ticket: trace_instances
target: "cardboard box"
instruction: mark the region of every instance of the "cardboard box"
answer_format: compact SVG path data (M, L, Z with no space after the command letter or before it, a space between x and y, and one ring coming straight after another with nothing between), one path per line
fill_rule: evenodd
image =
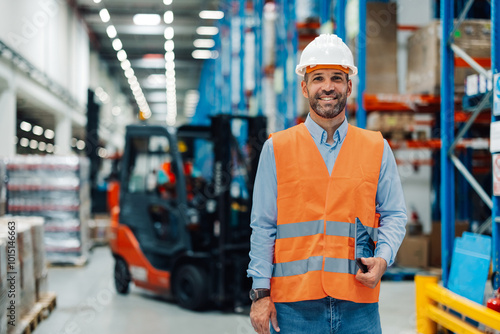
M430 237L430 250L429 265L432 267L441 267L441 222L433 222ZM455 237L461 236L464 231L468 231L469 227L469 223L466 221L456 221L455 228Z
M434 21L429 25L418 30L408 39L408 70L406 80L406 85L407 93L414 94L425 94L440 95L440 52L441 28L440 21ZM491 20L466 20L461 25L455 34L455 38L454 43L465 51L470 56L477 59L486 59L490 58L491 52ZM465 93L465 82L467 76L476 73L473 69L469 67L455 66L455 92L461 94ZM456 58L455 63L460 59Z
M399 250L396 258L396 262L399 266L417 268L424 268L428 266L429 252L429 236L406 236Z
M365 92L368 94L398 94L397 55L397 3L368 2L367 5L367 26L365 35L360 35L359 40L353 39L349 45L357 60L357 47L356 43L359 43L359 47L366 47L366 88ZM352 97L357 95L355 86Z

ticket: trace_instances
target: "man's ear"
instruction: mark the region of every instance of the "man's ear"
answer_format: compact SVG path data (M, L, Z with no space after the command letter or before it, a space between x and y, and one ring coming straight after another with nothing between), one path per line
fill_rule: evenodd
M308 90L307 89L306 83L303 79L301 82L302 93L305 98L309 98Z
M350 80L348 81L347 92L347 96L349 97L351 95L352 91L352 80Z

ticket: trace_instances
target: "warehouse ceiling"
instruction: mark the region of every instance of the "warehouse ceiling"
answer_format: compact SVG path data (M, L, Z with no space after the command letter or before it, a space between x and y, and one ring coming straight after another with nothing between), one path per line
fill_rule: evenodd
M200 19L200 12L204 10L217 10L219 0L72 0L77 10L86 24L90 35L91 45L108 65L112 76L119 79L121 89L129 98L136 111L144 109L138 107L136 93L135 98L130 86L130 80L125 75L120 62L117 57L117 51L120 45L113 45L113 40L119 38L146 100L151 113L145 116L151 116L151 120L166 121L167 117L166 61L165 57L166 47L165 43L170 36L165 32L168 27L172 27L174 32L173 36L175 60L175 85L177 113L177 124L183 122L186 105L193 107L193 101L188 101L187 96L192 95L196 100L196 95L192 93L198 89L201 68L203 63L203 59L194 59L192 53L196 48L193 43L198 39L211 39L213 36L200 36L197 32L197 26L215 26L217 22L213 19ZM133 22L135 14L157 14L161 18L156 25L139 25ZM104 22L101 11L104 7L108 10L110 18L108 22ZM109 38L109 25L114 25L117 34L116 38ZM171 18L163 17L166 11L173 11L173 23L167 24ZM146 18L146 23L154 23L154 19Z

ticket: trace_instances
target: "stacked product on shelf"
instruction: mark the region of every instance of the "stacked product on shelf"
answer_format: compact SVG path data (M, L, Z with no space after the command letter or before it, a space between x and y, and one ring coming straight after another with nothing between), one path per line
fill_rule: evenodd
M408 93L415 94L423 94L440 95L440 50L441 28L440 21L434 21L429 25L418 30L408 39L408 71L406 87ZM460 26L454 36L454 43L484 67L489 68L491 64L490 58L491 52L491 20L465 20ZM468 75L475 74L475 70L468 66L459 58L455 55L455 93L460 94L465 94L465 82Z
M0 333L7 333L7 318L9 310L8 309L9 303L7 297L8 292L7 269L7 245L6 240L0 238Z
M7 161L7 212L12 215L27 216L39 216L45 218L45 248L47 255L47 260L52 263L59 263L82 264L87 262L89 245L88 238L88 222L90 215L89 164L88 159L75 157L43 156L17 156Z

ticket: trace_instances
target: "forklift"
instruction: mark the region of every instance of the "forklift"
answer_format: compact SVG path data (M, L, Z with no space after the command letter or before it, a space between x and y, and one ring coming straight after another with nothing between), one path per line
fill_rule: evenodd
M252 190L262 145L267 138L265 117L243 117L227 115L212 116L210 126L183 126L177 129L165 126L139 125L129 125L126 129L126 140L120 170L119 206L112 209L112 216L110 246L115 260L114 275L115 286L118 293L127 294L131 283L160 295L173 297L180 306L194 311L210 307L224 308L231 307L237 311L249 303L248 294L252 283L246 276L250 246L250 217Z

